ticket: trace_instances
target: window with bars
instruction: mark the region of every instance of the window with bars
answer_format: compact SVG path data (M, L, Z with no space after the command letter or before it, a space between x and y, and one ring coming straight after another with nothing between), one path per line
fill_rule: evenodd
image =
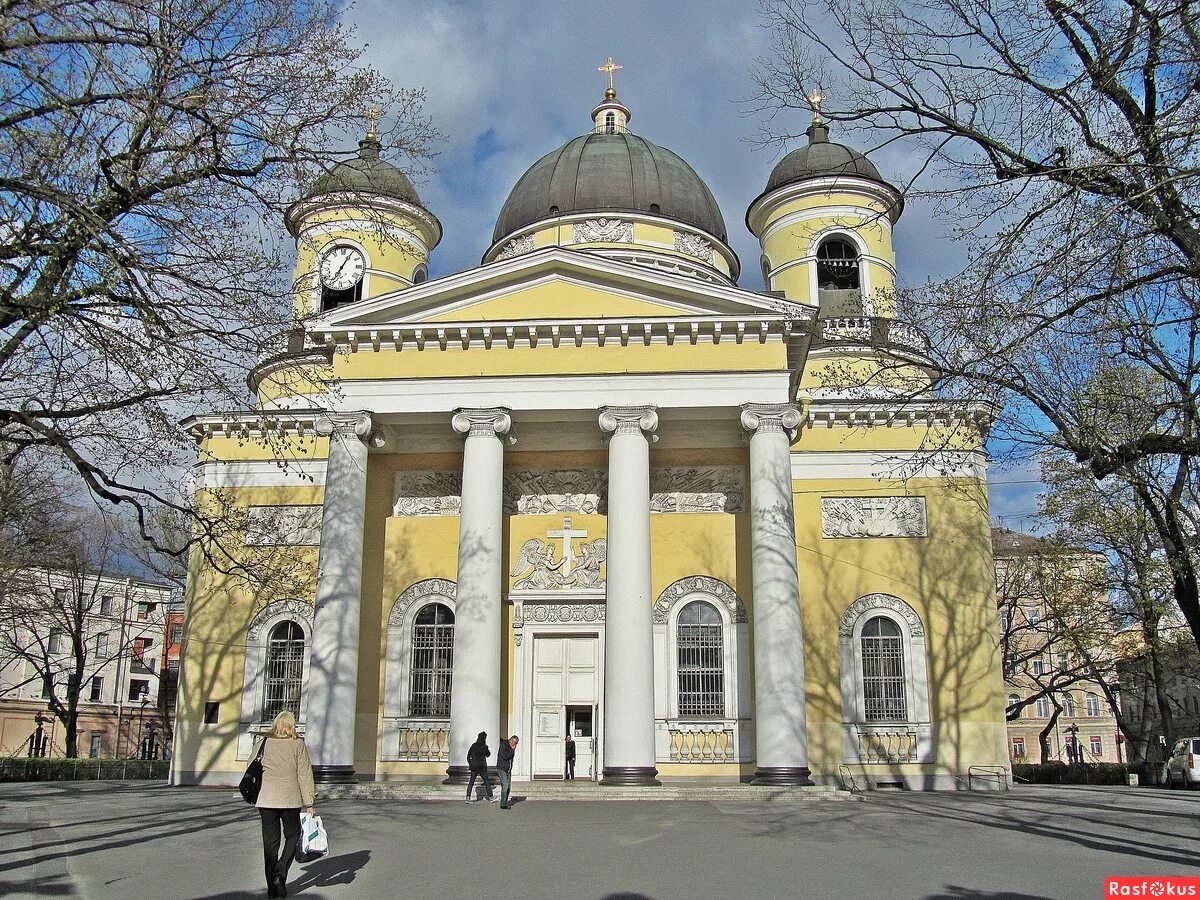
M859 269L859 256L856 248L847 241L839 238L830 238L821 243L817 251L817 266L818 288L825 290L844 290L860 288Z
M300 701L303 684L305 643L304 633L300 625L293 621L285 621L273 626L268 638L263 721L270 721L279 713L285 710L291 711L299 720L300 714Z
M450 709L453 657L454 613L444 604L434 603L421 608L414 621L413 634L410 697L410 715L435 718L449 718Z
M868 621L862 630L861 639L865 722L907 722L907 695L904 665L904 643L899 627L887 617L878 616Z
M691 601L681 611L677 620L677 635L678 711L679 716L722 717L725 713L723 624L719 612L711 604L701 601Z

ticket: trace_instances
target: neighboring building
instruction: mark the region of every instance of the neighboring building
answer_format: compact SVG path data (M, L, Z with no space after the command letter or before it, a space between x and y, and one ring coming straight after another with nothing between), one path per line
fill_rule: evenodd
M34 611L15 626L11 617L0 610L0 620L5 623L0 636L0 754L28 755L39 732L44 743L37 751L48 756L64 755L64 725L47 708L52 695L63 701L74 666L73 639L79 637L84 660L79 705L77 749L78 756L133 758L155 750L172 727L158 706L165 615L172 591L168 586L143 580L82 573L45 571L32 574L24 609ZM77 630L61 612L76 599L85 613Z
M1178 738L1200 736L1200 654L1190 631L1181 616L1179 624L1163 631L1170 634L1159 657L1164 671L1165 693L1171 719L1171 733L1167 734L1163 726L1147 655L1140 654L1118 663L1124 718L1138 749L1135 758L1144 758L1155 763L1163 762L1162 747L1171 747Z
M1071 555L1043 539L1002 528L993 528L992 535L1008 710L1020 709L1018 717L1008 719L1009 752L1013 762L1042 762L1041 737L1045 732L1049 759L1065 762L1125 762L1124 740L1101 682L1091 676L1083 659L1101 661L1100 675L1115 686L1116 672L1111 633L1106 642L1097 642L1092 632L1067 633L1076 624L1091 629L1097 621L1108 621L1104 611L1108 597L1088 580L1088 568L1103 564L1103 558L1093 554ZM1079 647L1073 638L1085 633L1088 646ZM1056 707L1061 711L1051 727Z
M303 326L252 374L257 408L187 421L198 444L197 504L233 500L247 508L246 552L292 560L298 571L280 600L257 596L196 557L190 581L173 781L234 784L275 713L297 712L320 781L438 779L465 774L465 753L478 732L520 735L515 778L561 778L564 734L574 732L580 772L625 785L663 778L907 785L914 788L965 786L971 766L1008 767L982 438L995 410L936 399L924 336L895 317L892 231L904 200L861 153L829 141L827 124L815 118L807 145L782 158L746 218L761 243L766 292L741 287L723 216L707 186L680 156L628 131L630 112L611 88L593 112L594 128L532 164L505 202L480 266L430 282L426 265L442 227L369 132L356 157L320 179L286 214L297 243L295 318Z

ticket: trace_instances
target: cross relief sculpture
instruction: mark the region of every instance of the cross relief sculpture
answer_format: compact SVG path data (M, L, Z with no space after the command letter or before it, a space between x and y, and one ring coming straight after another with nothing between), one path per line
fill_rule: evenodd
M605 585L601 570L606 562L607 539L598 538L590 542L581 541L589 535L587 531L573 528L571 517L564 517L562 529L552 529L547 532L548 541L532 538L524 542L519 552L517 562L510 573L515 580L513 590L557 590L598 588Z

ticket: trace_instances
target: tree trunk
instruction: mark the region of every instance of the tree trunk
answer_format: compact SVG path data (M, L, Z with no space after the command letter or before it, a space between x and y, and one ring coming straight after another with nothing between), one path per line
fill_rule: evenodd
M1040 762L1044 764L1051 761L1050 735L1054 730L1058 719L1061 713L1061 707L1055 705L1054 710L1046 725L1039 734Z

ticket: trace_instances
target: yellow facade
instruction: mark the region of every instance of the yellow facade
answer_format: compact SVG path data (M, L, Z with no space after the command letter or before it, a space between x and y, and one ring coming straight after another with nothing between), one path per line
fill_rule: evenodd
M649 600L654 609L655 764L660 779L745 781L755 774L756 656L766 644L756 627L753 473L742 404L771 404L798 412L791 431L791 516L803 638L791 650L803 658L808 770L827 784L964 787L971 768L1007 766L982 439L987 415L923 397L903 405L894 399L895 378L928 385L920 354L886 340L895 306L880 298L866 317L885 322L869 339L829 331L814 284L814 242L823 234L848 229L865 248L859 275L883 299L895 288L890 211L875 191L798 192L789 186L759 199L750 213L784 302L735 287L723 251L714 253L713 278L670 274L609 254L617 245L574 247L571 223L530 227L534 240L504 257L502 240L479 269L439 281L413 284L414 267L427 261L431 236L397 213L388 222L415 235L413 243L363 239L364 212L330 204L299 217L297 229L321 238L298 241L297 285L314 285L323 247L353 236L368 257L369 285L360 301L314 316L313 289L298 290L296 312L306 332L305 347L263 363L258 382L258 408L239 417L195 417L201 474L197 505L239 511L218 550L192 560L174 777L181 782L236 782L262 728L272 690L309 690L272 674L278 623L298 622L310 654L321 613L311 607L339 578L319 565L335 529L329 518L333 441L321 416L365 410L362 528L355 540L357 635L352 766L359 779L441 779L449 766L450 715L417 713L415 618L427 596L451 606L467 549L457 487L468 464L450 418L458 408L503 408L513 424L502 453L504 505L499 540L499 730L537 736L559 720L539 713L539 647L571 640L588 703L563 706L568 722L582 722L599 768L605 715L619 699L604 696L603 682L618 656L604 649L607 586L626 561L602 555L610 527L606 493L611 447L596 420L604 406L639 404L655 410L657 443L649 445ZM709 590L721 617L722 662L707 693L725 698L719 716L683 712L679 619L684 602ZM863 626L877 608L903 626L904 702L889 720L864 718ZM662 221L631 221L633 238L655 253L683 245L665 214ZM543 777L548 744L518 757L516 777ZM892 370L881 391L835 396L838 387L871 385ZM315 698L297 696L302 721Z

